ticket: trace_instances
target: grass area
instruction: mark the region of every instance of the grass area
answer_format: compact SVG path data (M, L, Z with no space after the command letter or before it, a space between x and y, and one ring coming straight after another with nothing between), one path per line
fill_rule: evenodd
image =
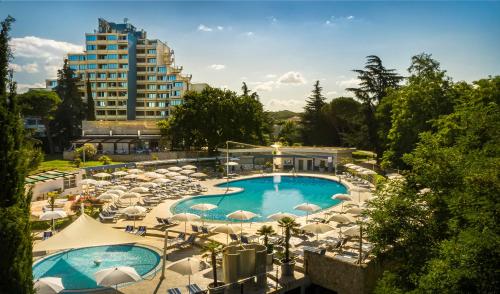
M53 170L67 171L72 170L78 169L73 163L72 161L62 159L62 155L45 155L44 161L40 165L36 170L29 174L34 174L46 171ZM99 161L86 161L85 164L82 162L79 168L95 166L99 166L103 163ZM112 162L109 164L117 164L123 162Z

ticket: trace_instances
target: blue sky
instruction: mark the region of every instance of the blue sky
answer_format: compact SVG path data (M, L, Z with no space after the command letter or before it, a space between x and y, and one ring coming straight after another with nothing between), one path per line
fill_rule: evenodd
M380 56L386 66L405 74L412 55L424 52L431 53L454 80L472 81L490 75L500 75L500 2L358 2L285 1L243 2L230 1L214 2L136 2L122 1L100 2L39 2L0 2L0 18L11 15L17 19L12 32L15 54L14 67L21 90L42 83L45 78L53 77L67 51L78 51L84 45L84 33L93 31L97 26L97 18L102 17L110 21L121 22L126 16L132 24L147 31L149 37L165 41L176 51L176 64L184 66L184 72L193 74L193 82L206 82L212 85L239 91L242 81L246 81L251 89L257 90L267 110L286 109L301 110L315 80L320 80L329 99L345 94L344 88L355 85L357 81L352 69L363 67L365 56L373 54Z

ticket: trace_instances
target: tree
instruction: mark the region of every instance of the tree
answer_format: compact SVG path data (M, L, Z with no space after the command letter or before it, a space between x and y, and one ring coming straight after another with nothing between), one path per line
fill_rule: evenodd
M188 149L192 148L199 149L206 147L210 153L215 153L219 147L224 147L227 140L253 144L264 144L266 140L266 135L269 131L266 123L267 117L263 110L262 104L253 95L239 96L232 91L208 87L200 93L188 92L184 97L184 103L175 109L169 123L168 133L171 137L173 148Z
M293 259L290 255L290 244L291 232L298 227L299 227L299 224L295 222L296 221L292 218L288 217L284 217L278 221L278 225L285 230L285 250L283 263L288 263L292 261Z
M397 88L403 77L397 74L394 69L388 69L383 66L382 61L378 56L371 55L366 57L368 58L364 70L352 70L358 74L357 78L361 81L358 88L348 88L345 90L352 92L358 100L362 103L365 120L366 130L368 139L364 145L358 147L370 149L377 154L377 162L380 158L384 150L379 142L378 126L379 122L377 121L375 116L376 108L383 100L390 88Z
M76 157L80 158L81 157L86 159L84 160L92 160L95 156L97 153L97 149L93 144L89 143L85 143L84 145L76 149L75 152Z
M257 232L257 234L264 237L264 244L266 248L268 253L272 253L272 248L268 243L268 237L271 235L275 234L275 232L272 226L263 225Z
M278 136L279 141L286 144L286 145L290 146L296 143L300 143L301 142L301 138L300 127L297 123L291 120L288 120L284 122Z
M407 168L407 164L402 159L404 154L409 153L414 149L419 139L419 133L433 129L433 122L441 116L452 112L456 97L456 91L453 87L451 79L446 76L446 72L440 68L439 62L431 58L431 55L423 53L412 57L412 63L408 70L410 74L407 84L397 90L391 92L387 99L392 102L392 109L391 113L392 123L387 137L388 141L387 149L383 157L385 166L390 166L402 169Z
M339 97L333 99L331 102L323 107L324 122L328 130L327 136L329 145L339 146L354 147L362 146L367 140L367 128L364 117L363 109L361 103L349 97Z
M19 96L19 101L21 105L21 111L24 115L35 116L39 116L45 128L45 131L50 154L54 154L54 147L51 129L51 123L54 119L54 116L57 109L61 102L61 100L57 94L57 93L51 91L37 90L31 90Z
M79 92L77 84L79 80L69 66L67 60L65 60L62 70L58 70L58 84L55 90L61 99L62 101L56 112L52 128L56 136L58 137L60 149L63 149L69 146L71 141L77 138L81 135L81 125L86 113L86 108Z
M95 103L92 94L91 85L89 77L87 77L86 87L87 105L87 110L86 117L87 121L94 121L96 120L95 111Z
M306 101L306 105L304 108L304 112L302 116L302 135L304 144L309 145L325 145L325 137L324 135L325 131L323 122L322 109L326 104L325 98L322 94L322 88L320 85L319 81L316 81L312 93Z
M368 237L375 245L375 252L379 258L390 258L392 265L378 284L376 293L496 293L500 291L500 278L498 271L500 232L498 225L498 196L500 192L499 170L500 154L500 76L476 81L471 85L464 83L453 85L457 96L451 113L434 119L431 129L420 132L418 142L413 151L403 156L403 161L408 165L405 180L391 183L378 192L378 197L371 202L368 212L369 219L367 231ZM435 71L425 66L418 73L432 76Z
M214 241L209 241L209 242L205 244L203 248L203 252L205 252L205 256L210 257L211 261L212 270L213 276L213 287L217 287L219 284L217 277L217 269L216 271L217 263L217 254L219 254L222 250L222 245Z
M25 194L25 177L27 172L29 160L24 157L28 155L30 144L26 141L16 93L16 84L12 79L13 72L8 70L9 62L12 56L9 44L9 34L14 18L9 16L1 22L0 39L0 182L2 186L0 190L0 234L1 238L0 247L2 254L0 261L0 293L34 293L32 278L32 244L31 229L29 220L31 197Z

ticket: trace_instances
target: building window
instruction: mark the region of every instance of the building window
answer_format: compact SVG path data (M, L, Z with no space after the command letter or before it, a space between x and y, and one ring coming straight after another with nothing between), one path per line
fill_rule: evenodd
M148 76L148 80L153 81L157 80L156 79L156 76L152 75L154 76Z
M150 72L155 72L156 70L156 68L154 67L147 67L147 71Z
M161 93L157 95L159 96L158 97L162 99L166 99L169 98L169 93Z
M106 59L118 59L118 55L116 54L108 54L106 57Z
M119 57L119 59L128 59L128 55L126 54L120 54Z
M174 75L169 75L168 78L169 81L173 81L176 80L176 76Z
M126 116L126 110L118 110L118 115L124 116L125 114Z
M159 85L159 90L167 90L167 85Z
M158 76L158 78L156 79L163 81L167 81L167 76L161 75L163 76Z
M69 61L79 61L79 56L77 55L69 55L68 58Z
M180 96L181 94L180 95L181 92L177 90L173 92L173 96Z
M183 87L183 82L175 82L174 85L174 87Z
M88 69L97 69L97 64L88 64Z
M155 84L148 84L147 87L148 90L156 90L156 88L157 88Z
M158 103L158 107L166 107L166 103L164 102L158 102L157 105Z
M97 96L100 98L106 97L106 92L97 92Z
M88 60L96 60L97 59L97 55L95 54L88 54L87 57Z
M117 73L110 73L109 76L110 79L117 79L118 75Z
M78 65L69 65L69 68L74 71L78 70Z
M106 50L117 50L118 48L119 47L115 44L111 44L106 46Z
M128 64L120 64L120 69L128 69Z
M146 52L148 52L148 54L156 54L156 49L150 49Z
M170 105L175 106L180 105L182 104L182 100L178 99L174 99L176 100L171 100L170 103Z
M148 63L156 63L156 58L148 58Z
M124 79L127 78L127 74L125 73L119 73L119 77L120 79Z
M107 38L107 40L117 40L117 36L115 35L108 35Z
M98 87L101 88L106 88L107 86L107 84L105 83L98 83Z
M147 107L156 107L156 103L154 102L148 102L147 105Z
M154 99L156 98L156 94L154 93L148 93L147 96L147 98Z
M86 48L87 51L92 51L96 50L97 46L96 48L96 45L87 45Z
M119 87L123 87L123 88L127 87L127 82L120 82L118 83Z
M87 67L86 64L83 64L79 65L79 70L86 70Z
M86 37L86 41L96 41L97 39L95 35L87 35Z
M161 66L159 67L158 68L158 72L161 73L166 73L167 71L165 66Z
M105 111L103 110L97 110L96 113L97 115L104 116L105 115Z
M106 79L107 76L106 73L99 73L99 79Z
M65 190L71 188L75 188L76 186L76 177L75 175L71 175L64 178L63 185L63 189Z
M110 69L118 69L118 64L109 64L108 67Z
M105 101L98 101L97 100L96 105L100 107L105 107L106 106Z

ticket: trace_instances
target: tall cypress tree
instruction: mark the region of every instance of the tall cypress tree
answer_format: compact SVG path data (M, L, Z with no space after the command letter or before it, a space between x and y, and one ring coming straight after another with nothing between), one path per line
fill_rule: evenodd
M77 83L79 82L79 78L75 76L74 71L69 67L67 59L65 60L63 68L58 71L58 84L55 90L61 99L62 101L56 113L53 128L54 132L58 138L61 149L68 147L71 141L79 137L81 133L81 125L82 121L86 116L86 108L78 89Z
M31 198L25 195L24 180L27 170L27 145L25 141L25 134L16 95L16 84L12 79L12 71L8 71L8 64L11 58L11 52L8 44L9 38L9 32L14 19L9 16L1 23L0 40L0 182L2 186L0 190L0 250L1 254L0 261L0 293L33 293L32 274L32 244L31 231L29 219Z
M86 117L87 121L94 121L96 120L95 111L95 103L93 99L89 77L87 77L86 87L87 103L87 113Z
M313 90L309 98L307 99L304 113L302 117L302 122L303 126L302 133L303 140L305 145L323 145L326 143L325 139L322 109L326 105L325 98L322 93L322 89L319 80L315 82Z

